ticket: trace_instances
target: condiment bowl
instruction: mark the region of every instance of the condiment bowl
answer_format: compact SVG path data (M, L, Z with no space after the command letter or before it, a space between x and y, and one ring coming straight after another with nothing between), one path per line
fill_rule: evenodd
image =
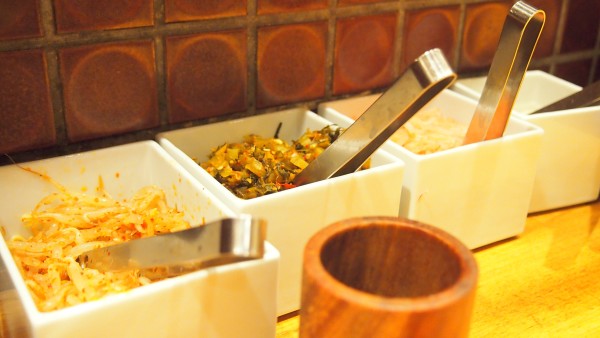
M348 217L363 215L397 215L399 210L404 167L402 161L382 150L376 150L371 159L371 168L250 199L242 199L223 186L196 162L208 160L212 148L228 143L240 142L244 136L252 133L264 137L274 137L278 129L279 138L290 143L301 136L307 129L319 130L332 123L313 112L302 108L293 109L161 133L157 137L159 143L199 181L237 213L247 213L268 220L269 228L267 238L279 251L281 255L279 274L277 312L283 314L299 309L300 303L302 256L304 245L313 233L334 221Z
M600 189L600 106L569 109L532 114L536 110L581 90L581 87L540 70L530 70L526 74L514 106L514 116L544 129L544 135L539 163L536 174L535 181L529 212L544 211L596 200ZM454 84L453 90L477 100L480 96L486 77L481 77L461 79Z
M93 193L101 177L106 192L119 201L131 198L136 191L148 185L155 185L164 191L168 205L182 211L190 224L199 225L225 217L232 217L236 214L198 182L174 160L155 141L144 141L129 144L25 163L0 167L0 224L4 240L0 241L0 335L11 337L191 337L240 337L245 336L274 337L276 324L275 301L276 276L279 254L273 246L266 242L266 253L261 259L213 267L158 281L99 299L47 312L39 312L5 242L16 235L29 236L29 231L21 223L21 215L31 212L40 199L58 190L50 181L24 169L28 168L49 177L70 191Z
M505 134L502 138L460 146L428 154L416 154L389 140L381 147L405 162L405 176L403 182L400 216L436 226L452 234L472 249L520 234L524 229L543 132L541 129L527 122L510 118ZM451 118L468 127L476 106L476 101L449 90L444 90L419 112L435 109L443 116ZM377 98L378 94L324 103L319 106L319 114L341 126L349 125Z

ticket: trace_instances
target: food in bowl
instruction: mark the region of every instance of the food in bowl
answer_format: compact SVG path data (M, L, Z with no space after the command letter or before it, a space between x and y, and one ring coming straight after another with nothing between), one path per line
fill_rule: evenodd
M240 143L226 143L213 149L207 161L198 163L205 170L239 198L249 199L292 188L295 177L339 137L343 130L335 125L329 125L319 130L313 131L309 129L296 140L289 143L277 137L267 138L253 134L246 135ZM367 169L368 163L362 167Z
M24 168L53 183L57 191L45 196L30 213L23 215L21 219L24 226L31 230L31 237L15 236L6 242L34 301L40 311L47 312L98 299L108 295L123 292L142 285L149 284L154 276L147 276L141 270L113 271L103 272L82 266L77 261L77 256L86 251L130 240L189 228L190 224L184 220L184 213L168 206L164 191L153 185L143 187L129 199L117 200L111 197L105 188L100 176L95 193L70 191L46 175Z
M430 109L428 110L423 110L416 114L392 135L390 140L402 146L408 150L416 154L428 154L457 147L463 144L464 137L466 133L467 127L454 119L443 115L438 109Z

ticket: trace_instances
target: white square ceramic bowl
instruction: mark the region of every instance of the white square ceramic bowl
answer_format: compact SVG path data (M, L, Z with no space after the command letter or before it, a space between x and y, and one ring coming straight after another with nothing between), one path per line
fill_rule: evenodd
M299 138L307 129L318 130L332 123L314 113L303 108L283 111L162 133L157 136L160 144L204 185L212 191L237 213L247 213L266 218L269 225L267 238L281 253L277 309L278 314L284 314L299 309L301 288L302 256L305 244L314 233L332 222L349 217L371 215L398 215L404 169L404 163L386 152L379 150L374 153L370 169L342 176L247 200L239 198L223 186L192 159L207 160L212 148L228 143L240 142L245 135L252 133L265 137L274 136L280 122L279 138L289 142Z
M600 106L571 109L535 114L530 113L581 90L581 87L542 71L535 70L527 72L514 105L514 113L515 117L528 121L544 129L544 138L529 212L543 211L597 200L600 189ZM452 89L478 100L482 92L486 77L478 77L459 80Z
M504 138L467 145L430 154L418 155L391 141L387 141L382 147L406 162L400 213L401 216L433 225L448 231L462 241L470 248L475 248L517 235L523 231L525 223L543 131L530 123L510 118ZM319 114L341 126L349 125L354 120L348 116L358 117L377 99L379 95L360 97L320 104ZM474 112L476 102L449 90L445 90L428 103L424 110L437 108L445 117L450 117L467 126Z
M50 312L38 312L3 239L0 245L3 266L0 270L3 332L22 336L28 329L31 336L39 337L274 337L276 324L275 297L278 257L277 249L267 243L266 254L262 259L206 269L149 284L124 293ZM236 215L205 188L177 163L155 141L144 141L131 144L21 164L48 175L67 188L75 191L92 190L97 186L99 175L103 179L106 190L115 199L129 198L144 185L155 184L165 191L169 205L185 212L186 218L192 225ZM55 187L41 178L14 165L0 167L0 225L6 230L5 239L17 234L28 235L21 225L20 216L31 211L43 196L55 191Z

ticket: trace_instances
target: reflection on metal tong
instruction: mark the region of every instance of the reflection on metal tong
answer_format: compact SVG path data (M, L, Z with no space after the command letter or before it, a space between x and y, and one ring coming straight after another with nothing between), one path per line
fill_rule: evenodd
M174 276L202 268L259 258L264 255L264 242L266 235L266 221L261 219L253 218L249 215L242 215L236 218L227 218L185 230L138 239L85 252L78 257L78 261L84 266L102 271L136 269L143 269L146 277L153 279Z
M512 108L525 73L527 69L544 24L546 14L522 1L517 1L510 10L503 27L498 47L491 64L490 68L482 94L467 132L464 142L466 144L497 138L502 136L506 127Z
M456 80L456 75L450 67L439 49L433 49L426 52L414 61L394 84L379 98L321 154L296 176L294 184L301 185L354 172L399 128L427 103Z

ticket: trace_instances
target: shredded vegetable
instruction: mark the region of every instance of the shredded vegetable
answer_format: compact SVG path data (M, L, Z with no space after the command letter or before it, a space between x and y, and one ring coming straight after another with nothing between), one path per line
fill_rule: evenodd
M118 272L100 272L94 269L82 267L75 259L85 251L133 239L186 229L191 226L183 219L183 213L167 205L164 191L154 185L141 188L130 200L117 201L105 191L101 176L95 194L87 194L70 191L46 176L36 173L50 181L57 187L57 191L43 198L35 207L32 212L22 216L22 224L32 232L31 237L16 236L6 242L37 306L40 311L50 311L101 298L107 295L126 291L139 286L150 283L150 279L137 270Z
M397 131L392 135L391 140L401 145L412 152L418 154L428 154L456 147L462 144L466 131L466 126L453 119L444 116L437 110L432 109L419 112L415 115Z
M324 151L330 144L336 140L343 130L331 125L317 131L308 130L296 140L290 144L278 138L266 138L253 134L246 135L240 143L226 143L213 149L207 162L197 162L210 174L237 196L243 199L249 199L293 188L293 181L297 174ZM367 163L363 168L369 167Z

